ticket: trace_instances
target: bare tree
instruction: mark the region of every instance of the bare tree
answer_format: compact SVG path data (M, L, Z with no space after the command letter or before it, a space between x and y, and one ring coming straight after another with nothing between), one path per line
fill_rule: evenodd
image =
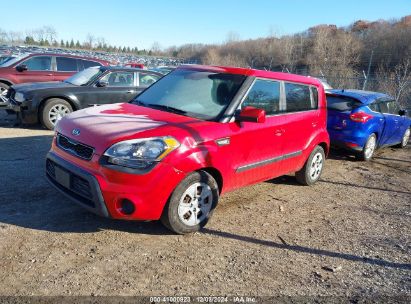
M89 49L93 49L93 48L95 45L96 39L92 34L88 33L85 40L83 44L84 48Z
M379 90L384 92L394 97L401 105L406 106L407 102L406 97L411 94L411 60L408 55L407 58L405 58L392 69L391 69L386 65L380 65L376 74L378 80L379 86Z

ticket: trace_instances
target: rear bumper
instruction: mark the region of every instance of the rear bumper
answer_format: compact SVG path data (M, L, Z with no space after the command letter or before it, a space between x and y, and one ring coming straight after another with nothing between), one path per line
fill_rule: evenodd
M361 152L362 151L368 136L364 135L357 136L350 131L332 130L328 130L328 132L330 136L330 142L332 147L342 148L348 150L352 151Z

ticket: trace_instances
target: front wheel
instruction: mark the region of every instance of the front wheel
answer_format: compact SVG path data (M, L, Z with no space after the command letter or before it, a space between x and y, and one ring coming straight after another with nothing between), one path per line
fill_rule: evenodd
M39 115L40 121L43 126L49 130L53 130L56 124L61 118L70 113L73 112L73 109L69 103L65 100L57 98L50 99L41 107Z
M371 134L368 138L365 144L363 149L360 153L356 155L357 159L364 161L369 161L373 156L377 146L376 141L377 143L377 139L375 134Z
M311 185L315 183L320 177L323 169L325 157L324 149L320 146L316 146L310 155L306 162L304 166L300 171L296 172L296 178L299 183L303 185Z
M162 223L169 229L178 234L185 234L195 232L205 226L212 215L213 211L217 204L219 197L219 188L214 178L209 173L202 171L194 172L189 175L176 187L164 209L161 219Z

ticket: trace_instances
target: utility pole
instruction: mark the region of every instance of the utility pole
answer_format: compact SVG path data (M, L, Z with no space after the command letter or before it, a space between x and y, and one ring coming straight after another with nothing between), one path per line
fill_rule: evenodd
M373 56L374 51L372 50L370 57L367 73L367 74L364 81L363 86L363 88L361 89L365 90L369 76L372 62Z

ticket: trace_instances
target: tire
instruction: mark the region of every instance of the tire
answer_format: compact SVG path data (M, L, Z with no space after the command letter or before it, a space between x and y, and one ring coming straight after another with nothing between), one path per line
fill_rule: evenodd
M7 92L10 87L10 86L4 83L0 82L0 104L1 102L5 102L8 100L5 97L5 96Z
M364 161L368 161L372 158L377 147L377 143L376 142L377 138L375 134L374 133L370 135L367 140L362 151L356 155L356 158L359 160Z
M64 116L74 111L73 110L72 106L65 100L58 98L52 98L47 100L44 104L40 109L39 114L39 118L40 122L46 129L53 130L57 121L61 119Z
M175 189L171 195L164 209L161 217L161 221L165 227L178 234L186 234L198 231L207 224L218 202L219 196L219 189L216 181L211 175L203 171L190 173Z
M325 155L324 150L321 146L316 146L312 152L301 170L297 171L295 175L297 180L300 184L308 186L313 184L318 181L322 173L324 166Z
M411 128L407 128L409 129L405 129L407 130L405 131L400 144L399 144L395 147L401 148L405 148L407 145L409 141L411 133Z

